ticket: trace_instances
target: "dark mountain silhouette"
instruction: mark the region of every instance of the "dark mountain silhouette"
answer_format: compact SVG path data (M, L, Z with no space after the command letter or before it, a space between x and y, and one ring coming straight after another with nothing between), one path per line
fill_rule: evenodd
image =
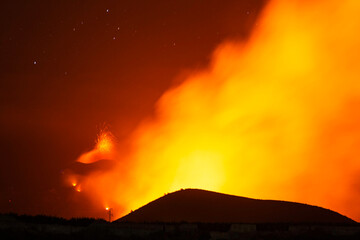
M171 193L151 202L135 211L117 220L117 222L189 222L216 223L292 223L351 224L356 222L336 212L319 207L299 203L282 201L268 200L259 200L196 189L187 189Z

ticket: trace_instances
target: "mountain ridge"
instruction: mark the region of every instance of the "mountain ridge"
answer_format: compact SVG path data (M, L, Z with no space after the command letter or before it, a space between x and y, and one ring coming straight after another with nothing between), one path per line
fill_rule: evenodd
M198 189L186 189L176 191L165 195L116 220L116 222L193 222L216 223L318 223L355 224L355 221L334 211L320 207L301 203L275 200L261 200Z

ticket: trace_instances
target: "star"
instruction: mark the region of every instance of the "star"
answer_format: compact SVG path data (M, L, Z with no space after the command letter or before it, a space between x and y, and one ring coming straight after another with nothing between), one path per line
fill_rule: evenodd
M109 9L106 9L106 12L109 13Z
M36 65L37 63L37 61L34 61L33 64Z

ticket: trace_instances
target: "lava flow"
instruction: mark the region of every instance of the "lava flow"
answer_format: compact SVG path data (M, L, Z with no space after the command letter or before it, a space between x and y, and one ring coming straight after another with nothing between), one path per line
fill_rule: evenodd
M83 163L89 164L100 160L107 159L113 159L114 157L114 148L113 137L111 133L107 130L102 130L99 135L95 146L94 149L80 156L77 161Z
M356 220L360 220L360 101L360 17L360 2L356 0L325 0L303 1L274 0L270 2L259 19L251 36L246 42L230 41L224 42L214 51L211 64L201 71L195 71L184 79L182 83L168 90L158 101L155 116L144 121L129 138L131 145L130 154L121 157L115 153L117 148L105 135L91 152L81 155L78 162L91 163L104 158L116 160L117 164L111 170L85 176L81 181L82 191L93 201L95 206L113 208L116 218L168 192L184 188L199 188L255 198L288 200L317 205L337 211Z

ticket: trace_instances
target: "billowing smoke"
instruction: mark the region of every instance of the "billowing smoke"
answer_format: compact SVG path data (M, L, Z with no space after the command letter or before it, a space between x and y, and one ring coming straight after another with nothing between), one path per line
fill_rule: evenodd
M79 162L91 163L102 158L111 158L117 162L110 170L88 174L81 180L82 191L100 207L113 207L118 217L166 193L183 188L199 188L261 199L277 199L295 201L317 205L332 209L360 221L360 107L360 2L356 0L318 0L314 1L292 0L275 0L268 5L254 30L251 38L246 42L231 41L223 43L214 51L211 64L204 70L192 72L182 83L165 92L157 103L155 116L144 121L129 138L131 146L129 155L116 154L109 137L110 148L97 146L90 154L80 157ZM95 156L105 152L106 157Z

